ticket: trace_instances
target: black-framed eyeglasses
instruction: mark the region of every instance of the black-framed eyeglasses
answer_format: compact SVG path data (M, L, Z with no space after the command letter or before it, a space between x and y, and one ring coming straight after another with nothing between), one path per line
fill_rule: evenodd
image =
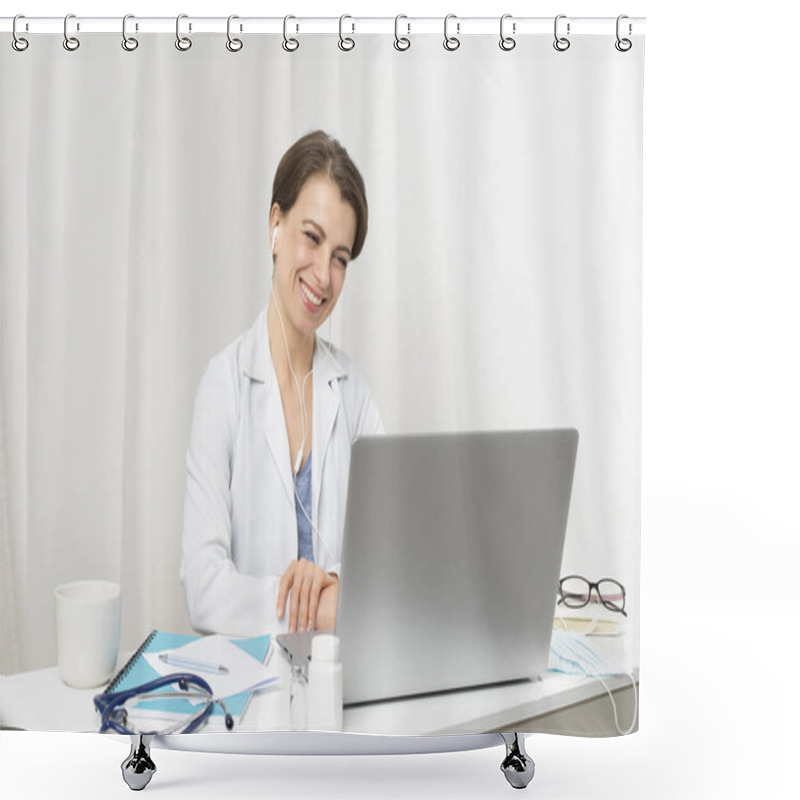
M618 612L626 616L625 605L626 592L624 586L616 580L609 578L603 578L595 583L582 576L570 575L561 578L559 582L559 593L558 604L562 604L568 608L576 609L584 607L593 601L592 592L596 593L596 602L600 602L606 608L612 611Z
M101 716L100 733L111 731L122 734L146 735L151 734L191 733L204 724L212 713L215 704L219 704L225 716L225 728L232 731L233 719L222 700L215 697L209 684L201 677L186 672L167 675L125 691L99 694L94 697L94 704Z

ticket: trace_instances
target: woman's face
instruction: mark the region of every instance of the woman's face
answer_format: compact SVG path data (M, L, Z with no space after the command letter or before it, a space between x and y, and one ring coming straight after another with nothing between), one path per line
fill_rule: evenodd
M272 208L270 218L271 237L277 233L273 250L275 256L273 289L277 294L285 324L304 336L312 335L331 313L341 293L356 233L356 215L352 207L342 199L338 187L323 175L316 175L307 180L290 211L283 213L276 203Z

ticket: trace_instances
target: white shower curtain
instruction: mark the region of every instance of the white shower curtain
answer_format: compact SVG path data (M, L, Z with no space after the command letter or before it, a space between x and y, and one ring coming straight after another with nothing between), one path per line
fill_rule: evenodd
M269 268L268 216L272 174L284 150L306 131L322 128L342 141L366 178L370 231L362 255L352 266L329 332L367 379L389 432L576 427L581 436L562 573L617 578L627 588L627 634L616 672L638 667L641 326L641 137L643 38L621 53L612 28L607 35L573 35L569 51L557 52L551 35L524 36L510 53L499 49L497 36L466 36L456 52L445 51L441 35L416 35L406 53L394 49L391 35L359 35L351 53L339 50L336 35L304 36L296 53L284 52L279 35L245 36L241 52L228 52L224 33L197 35L186 53L176 50L174 34L143 34L134 53L121 49L119 34L85 34L77 51L65 51L61 35L38 35L24 53L2 38L0 309L0 427L3 673L55 664L54 586L77 578L120 580L123 590L122 648L133 648L152 629L189 630L179 572L186 452L194 393L207 361L249 325L267 300Z

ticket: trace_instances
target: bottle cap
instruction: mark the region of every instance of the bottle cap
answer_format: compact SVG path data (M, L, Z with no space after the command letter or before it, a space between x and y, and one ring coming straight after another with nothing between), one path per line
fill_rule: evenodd
M340 661L340 641L337 636L330 634L318 634L312 638L311 655L312 661L317 661L336 662Z

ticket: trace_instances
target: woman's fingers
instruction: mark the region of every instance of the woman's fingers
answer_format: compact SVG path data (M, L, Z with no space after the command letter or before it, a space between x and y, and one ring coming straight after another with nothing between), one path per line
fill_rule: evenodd
M288 566L281 579L278 592L276 608L276 614L279 619L283 618L285 611L287 597L294 580L294 575L298 565L298 561L292 561Z
M290 632L309 630L316 626L320 597L325 588L338 581L338 578L328 574L320 567L305 559L291 562L281 579L278 592L277 607L277 618L282 618L288 601L288 628Z
M305 567L302 571L301 583L295 582L292 592L291 601L291 607L290 630L305 631L306 627L308 615L309 599L310 590L313 580L313 571Z
M294 573L289 600L289 611L288 628L289 632L295 632L298 628L298 617L300 605L300 599L303 591L303 587L307 577L307 569L310 564L305 558L292 563L295 565Z

